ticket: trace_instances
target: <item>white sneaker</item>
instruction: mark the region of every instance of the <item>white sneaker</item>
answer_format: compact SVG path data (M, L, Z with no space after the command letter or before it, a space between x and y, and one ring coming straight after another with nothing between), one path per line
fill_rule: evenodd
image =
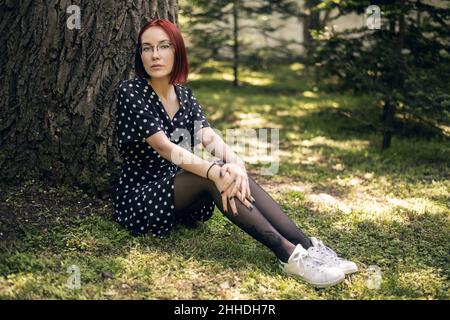
M326 264L331 267L335 267L341 270L346 274L354 273L354 272L358 271L358 267L354 262L344 259L340 257L330 248L324 245L323 242L314 237L310 237L311 241L313 245L307 250L309 255Z
M298 244L289 258L288 262L285 263L279 260L280 266L286 273L298 276L303 280L314 286L321 288L331 286L339 283L344 280L345 274L339 269L334 267L330 267L327 265L309 255L309 253L299 244Z

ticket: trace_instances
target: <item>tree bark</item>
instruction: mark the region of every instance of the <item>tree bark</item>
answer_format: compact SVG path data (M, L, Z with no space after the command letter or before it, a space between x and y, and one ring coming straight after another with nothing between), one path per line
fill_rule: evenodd
M404 63L402 53L402 49L404 44L405 30L404 6L401 1L396 1L400 12L397 14L396 19L391 25L391 31L395 34L394 39L394 44L392 49L393 53L392 55L394 61L392 73L394 75L392 84L394 91L402 92L403 82L404 80L402 74L395 70L403 70L402 64ZM385 103L381 119L384 127L382 143L381 147L382 151L388 149L391 145L392 137L395 131L395 117L397 110L397 102L395 98L391 100L388 96ZM398 31L396 31L396 25L398 25Z
M234 77L233 86L238 88L239 84L239 76L238 72L239 62L239 50L238 33L239 29L238 24L238 8L239 0L234 0L233 3L233 69Z
M0 77L2 85L0 99L0 178L3 182L16 183L26 179L36 179L53 186L65 183L78 186L85 190L103 198L107 197L119 170L120 162L117 146L115 127L115 90L122 80L134 77L134 52L140 27L147 21L154 18L166 18L177 24L178 0L160 0L86 1L80 3L80 29L69 29L67 22L73 13L66 11L73 2L66 0L24 1L0 0L0 11L2 16L0 24Z
M326 25L329 19L330 11L325 11L325 16L321 20L321 11L317 10L313 10L314 8L320 1L316 0L307 0L304 4L304 15L302 19L303 23L303 41L304 55L307 56L312 40L313 40L310 32L313 30L322 30Z

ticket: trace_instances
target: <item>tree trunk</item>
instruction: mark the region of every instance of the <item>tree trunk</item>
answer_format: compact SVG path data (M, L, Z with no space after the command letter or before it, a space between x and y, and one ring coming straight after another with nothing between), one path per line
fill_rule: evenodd
M327 22L327 18L322 21L320 15L322 11L314 10L312 9L320 2L316 0L307 0L304 4L304 11L305 15L302 20L303 22L303 41L304 55L307 56L309 47L311 44L312 38L311 33L310 35L311 30L322 30L325 26ZM328 17L329 12L327 12L326 17Z
M233 66L234 80L233 85L236 87L240 86L239 85L239 77L238 73L239 61L239 53L238 32L238 6L239 0L234 0L233 5Z
M395 108L389 99L385 102L383 109L382 117L381 118L383 125L383 133L382 146L382 150L384 150L390 147L393 131L394 120L395 112Z
M418 29L421 28L421 0L417 0L417 5L416 22L416 26Z
M393 49L393 58L395 62L391 70L393 77L392 85L394 91L402 92L403 82L404 80L402 74L397 70L402 70L404 69L402 65L404 62L402 54L402 49L404 44L405 30L404 6L401 1L397 1L400 13L397 16L396 22L398 22L398 30L396 33L396 26L395 21L391 26L391 30L395 33ZM384 127L382 144L381 149L384 150L390 147L392 136L395 130L394 120L397 111L396 108L397 100L392 100L388 97L386 101L381 119Z
M76 11L70 11L72 2L66 0L30 1L0 0L1 19L0 26L0 65L1 69L0 120L0 179L4 182L16 183L26 179L37 179L52 186L64 183L78 186L103 198L107 197L113 182L118 174L120 163L115 134L115 89L122 80L134 77L134 51L140 26L151 18L166 18L177 24L178 0L122 1L93 1L81 2L79 28L68 28L76 18Z

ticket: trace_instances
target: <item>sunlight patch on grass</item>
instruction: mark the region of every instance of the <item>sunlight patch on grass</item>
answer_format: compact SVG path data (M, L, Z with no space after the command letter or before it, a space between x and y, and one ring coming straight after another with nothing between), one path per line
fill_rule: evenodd
M309 147L326 146L339 149L345 151L360 151L367 148L369 145L369 141L365 140L354 139L345 141L340 141L328 138L324 136L317 136L311 139L305 139L300 142L300 145L304 147Z
M326 158L321 150L314 150L307 148L301 148L295 152L283 148L280 151L281 158L280 165L288 164L289 166L296 165L295 168L297 168L299 175L305 167L303 166L314 166L328 168L328 158Z
M449 295L449 287L448 280L437 272L436 268L424 266L411 270L412 268L408 266L400 266L397 278L393 279L393 287L400 292L402 291L411 296L432 298L438 296ZM444 288L441 290L437 289L439 288Z
M383 179L372 181L363 180L357 177L355 177L348 179L343 179L338 176L335 183L331 183L337 185L347 188L347 193L346 197L349 202L352 209L357 210L363 210L375 214L385 214L390 212L393 210L400 210L417 214L429 213L434 214L438 214L442 212L448 211L448 209L445 205L428 198L410 197L399 198L382 190L395 189L395 185L388 183L382 187L378 184L378 181ZM355 183L356 179L360 182Z
M214 100L219 101L221 100L223 96L222 94L214 93L209 96L209 97L213 99Z
M303 70L305 69L305 65L301 63L295 62L297 63L292 63L289 67L290 70L295 71Z
M58 278L57 274L52 276L48 274L41 274L20 272L22 273L11 274L4 278L0 278L0 299L4 298L11 299L40 299L51 296L59 299L71 291L66 287L66 283L63 278Z
M318 290L295 278L279 271L274 254L220 214L217 209L215 215L195 230L177 226L167 239L155 239L151 236L134 237L112 220L109 206L104 210L99 206L92 210L80 202L86 195L61 187L48 199L48 187L26 182L21 192L16 191L4 197L6 209L15 213L2 216L0 227L3 243L8 244L0 255L0 298L25 299L345 299L449 299L448 266L448 237L450 209L448 170L449 147L447 142L405 138L394 136L391 147L383 152L378 149L380 135L340 115L334 108L359 111L374 117L380 111L369 96L359 96L344 92L332 93L317 92L311 85L308 76L300 78L301 64L278 66L264 73L253 73L240 66L243 78L256 85L262 78L274 80L269 87L251 85L235 88L222 75L232 75L232 69L228 63L210 62L192 85L209 118L225 133L227 128L238 128L239 137L246 135L246 129L280 127L280 143L279 158L267 151L275 149L270 140L260 144L257 137L249 135L244 144L233 148L239 154L247 154L247 169L299 227L309 235L318 237L341 255L356 262L361 270L335 287ZM81 290L69 290L66 285L68 265L79 265L81 272ZM369 266L377 265L382 273L381 287L374 289L368 288ZM279 160L280 170L271 176L263 176L259 170L263 159L271 163ZM259 145L263 154L249 152L249 146ZM62 199L66 206L55 206L51 199ZM43 193L26 194L31 188ZM30 199L36 202L27 208Z
M317 136L313 138L300 140L303 133L296 131L283 132L289 143L282 143L282 152L281 154L286 156L282 158L282 162L288 164L298 163L302 165L315 165L313 164L324 166L324 169L331 172L340 172L346 170L346 164L339 158L339 152L347 152L351 154L361 152L366 152L369 146L369 141L357 139L351 140L336 140L321 136ZM330 153L329 151L323 149L324 146L334 151ZM285 154L283 151L288 151Z
M394 207L408 210L416 213L421 214L425 212L432 213L442 212L444 208L435 204L435 203L427 199L419 198L408 198L404 199L394 198L388 198L386 201Z
M301 102L301 101L296 104L299 105L300 108L308 110L315 110L319 108L319 104L316 102Z
M202 78L202 75L200 73L190 72L188 76L189 80L190 81L194 81L198 80Z
M227 129L225 136L223 137L227 144L243 159L250 164L265 163L279 163L279 146L277 145L278 141L272 141L272 132L269 130L262 131L256 130L250 130L242 130L232 131L232 135Z
M352 208L348 206L344 201L340 200L333 196L325 193L313 194L315 193L307 195L307 200L313 204L316 211L317 210L325 210L334 209L334 208L346 214L352 213L351 212Z
M223 73L221 74L213 77L213 79L221 79L225 80L230 81L230 82L234 80L234 78L233 74L229 73Z
M22 291L32 291L32 288L38 280L39 276L34 273L22 273L20 274L11 274L4 278L0 278L0 297L6 297L10 296L10 297L18 295Z
M266 120L256 113L238 113L237 115L240 120L239 119L238 124L241 128L243 126L247 128L249 127L252 128L264 126L266 124Z
M367 186L355 184L351 185L346 185L347 187L344 195L340 196L332 195L326 192L318 193L309 193L305 196L313 210L336 210L343 213L348 214L352 212L358 212L358 215L369 221L384 221L404 223L408 222L411 215L432 214L440 214L447 210L443 205L439 205L430 200L419 198L401 199L373 194L372 190L376 190L376 186L372 185ZM330 182L330 189L333 189L334 182Z
M244 71L240 73L240 81L256 86L267 86L272 84L273 82L273 76L271 76L266 73L244 70Z
M305 91L302 93L303 97L312 98L318 98L319 96L319 94L311 91Z
M276 112L276 116L279 117L285 116L294 117L299 117L306 116L308 113L304 110L299 109L296 109L292 110L277 110Z
M342 105L335 99L331 99L324 97L320 94L312 92L308 93L303 92L297 99L293 101L293 108L289 107L289 110L295 110L294 108L299 108L304 110L308 110L310 112L319 110L323 108L335 109L340 107ZM310 99L312 98L316 99L312 102Z

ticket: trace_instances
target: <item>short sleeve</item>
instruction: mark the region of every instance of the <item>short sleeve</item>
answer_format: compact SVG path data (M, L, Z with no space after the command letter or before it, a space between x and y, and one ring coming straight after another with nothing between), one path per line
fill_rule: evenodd
M120 143L131 142L145 142L145 139L162 130L160 126L158 118L151 112L151 104L146 102L142 93L143 87L129 80L124 80L117 89L117 104L118 138Z
M190 129L190 133L193 139L193 145L196 145L201 142L196 135L199 130L206 127L210 127L210 123L208 122L207 118L204 113L201 105L198 101L194 94L192 93L192 89L188 89L189 100L191 108L190 112L190 116L192 123L192 125Z

